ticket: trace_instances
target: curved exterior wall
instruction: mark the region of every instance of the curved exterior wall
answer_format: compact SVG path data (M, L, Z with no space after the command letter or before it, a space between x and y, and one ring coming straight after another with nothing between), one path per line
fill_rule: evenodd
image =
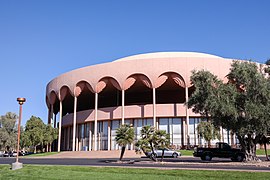
M137 59L135 58L131 60L125 60L125 58L108 63L100 64L86 67L74 70L61 75L54 79L47 85L46 92L47 97L54 90L59 96L60 87L67 86L73 92L75 87L77 83L81 81L85 81L89 83L96 93L96 87L98 83L102 78L107 77L112 77L118 82L122 89L124 88L123 86L126 80L130 75L137 74L143 74L149 78L152 84L150 85L154 86L157 81L158 77L164 73L169 72L175 72L180 74L183 78L187 86L190 87L191 86L189 78L192 70L199 70L204 69L209 71L213 73L219 77L223 79L227 74L229 70L230 66L232 60L219 57L212 56L194 57L185 57L181 56L181 52L178 58L177 56L177 52L175 56L167 57L159 57L159 53L153 53L157 56L148 58L143 56Z
M229 71L232 60L201 53L163 52L137 55L124 58L108 63L85 67L68 72L57 77L48 84L46 90L46 100L49 111L48 123L54 123L54 127L57 121L56 114L58 114L59 128L59 132L60 138L58 142L58 150L108 150L119 149L114 141L115 131L120 124L127 123L133 124L135 129L136 139L138 139L140 128L144 125L149 124L165 130L171 135L171 143L179 148L185 147L187 145L197 145L204 142L196 133L195 129L201 117L188 109L184 105L193 90L190 78L192 70L207 70L224 80ZM222 129L223 136L223 140L232 141L226 134ZM131 145L130 149L135 148Z

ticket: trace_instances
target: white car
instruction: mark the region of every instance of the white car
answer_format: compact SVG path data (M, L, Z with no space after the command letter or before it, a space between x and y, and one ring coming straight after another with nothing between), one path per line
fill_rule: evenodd
M17 157L17 152L13 152L12 155L12 157Z
M181 153L177 151L173 150L172 150L165 148L164 151L164 157L169 157L178 158L176 157L181 156ZM154 150L154 154L151 153L153 152L148 152L147 154L148 156L161 157L162 155L162 150Z
M0 151L0 157L3 157L4 156L4 152L2 151Z

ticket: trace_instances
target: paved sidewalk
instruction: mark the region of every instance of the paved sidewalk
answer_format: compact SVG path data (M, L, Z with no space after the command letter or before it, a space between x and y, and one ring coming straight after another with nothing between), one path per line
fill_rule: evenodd
M46 158L119 158L120 156L120 150L114 150L110 151L73 151L69 151L61 152L57 154L46 156ZM136 154L134 150L126 150L123 158L139 158L144 155L142 154Z

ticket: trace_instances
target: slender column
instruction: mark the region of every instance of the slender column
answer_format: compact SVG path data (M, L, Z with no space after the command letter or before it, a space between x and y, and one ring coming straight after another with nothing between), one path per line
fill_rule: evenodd
M52 116L51 111L52 107L51 109L52 105L50 103L50 107L48 109L48 120L47 124L51 124L51 114Z
M156 127L156 90L157 89L153 88L153 126Z
M19 154L20 142L20 133L21 135L20 130L21 125L22 113L22 108L23 102L22 102L19 107L19 113L18 128L17 143L17 150L16 163L20 163L18 161Z
M131 150L134 150L134 143L136 139L136 135L135 133L135 137L132 143L131 144ZM134 119L132 119L131 122L133 128L135 129L134 126Z
M52 122L54 117L52 116L54 116L53 105L52 103L51 108L50 121L51 126L52 124Z
M89 151L93 150L92 149L92 131L90 129L89 134Z
M69 145L70 147L70 126L68 126L67 129L67 149L65 150L70 150Z
M48 125L52 126L53 116L53 106L51 103L50 106L48 116ZM47 151L50 151L51 147L51 143L49 143L48 146L49 150Z
M108 121L108 150L111 150L111 129L110 125L111 121Z
M59 127L58 142L58 152L60 152L61 138L61 133L62 119L62 101L60 101L60 108L59 123Z
M122 126L124 124L125 114L125 106L124 108L125 102L125 92L126 91L122 90Z
M185 127L186 133L184 134L186 134L185 138L187 139L183 141L187 143L186 144L188 143L188 139L189 133L188 129L189 123L189 113L187 105L186 107L186 129ZM188 101L188 87L185 87L185 92L186 100L186 104Z
M97 118L98 104L98 93L95 93L95 109L94 124L94 151L97 151L97 120L98 116Z
M197 145L196 138L196 123L197 119L194 119L194 133L193 131L194 137L194 145Z
M98 150L101 150L101 133L99 131L98 136Z
M75 145L75 151L79 151L79 146L78 142L79 134L79 125L76 125L76 132Z
M66 149L67 143L67 131L68 127L64 128L63 129L63 135L64 133L63 140L63 150L68 150Z
M185 142L186 132L186 119L183 118L182 121L182 134L183 134L182 138L181 142L182 140L182 146L184 146L186 141Z
M74 106L73 121L73 140L72 147L72 151L75 151L75 142L76 128L76 121L77 107L77 98L75 95L74 100Z
M56 119L57 114L55 114L54 117L54 128L58 127L56 125L56 121L57 117Z
M52 116L52 127L55 128L56 128L56 124L55 126L56 122L56 114L53 113ZM53 147L54 150L56 145L55 143L54 143L50 143L50 153Z

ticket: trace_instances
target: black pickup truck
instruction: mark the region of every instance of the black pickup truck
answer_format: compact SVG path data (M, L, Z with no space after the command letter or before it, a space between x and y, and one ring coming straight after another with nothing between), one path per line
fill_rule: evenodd
M202 148L196 147L194 150L193 156L196 157L201 157L201 160L212 161L210 160L214 157L223 158L231 158L232 161L238 161L240 162L244 160L245 156L245 154L239 149L230 148L232 147L226 143L221 142L217 142L219 143L216 143L216 148Z

